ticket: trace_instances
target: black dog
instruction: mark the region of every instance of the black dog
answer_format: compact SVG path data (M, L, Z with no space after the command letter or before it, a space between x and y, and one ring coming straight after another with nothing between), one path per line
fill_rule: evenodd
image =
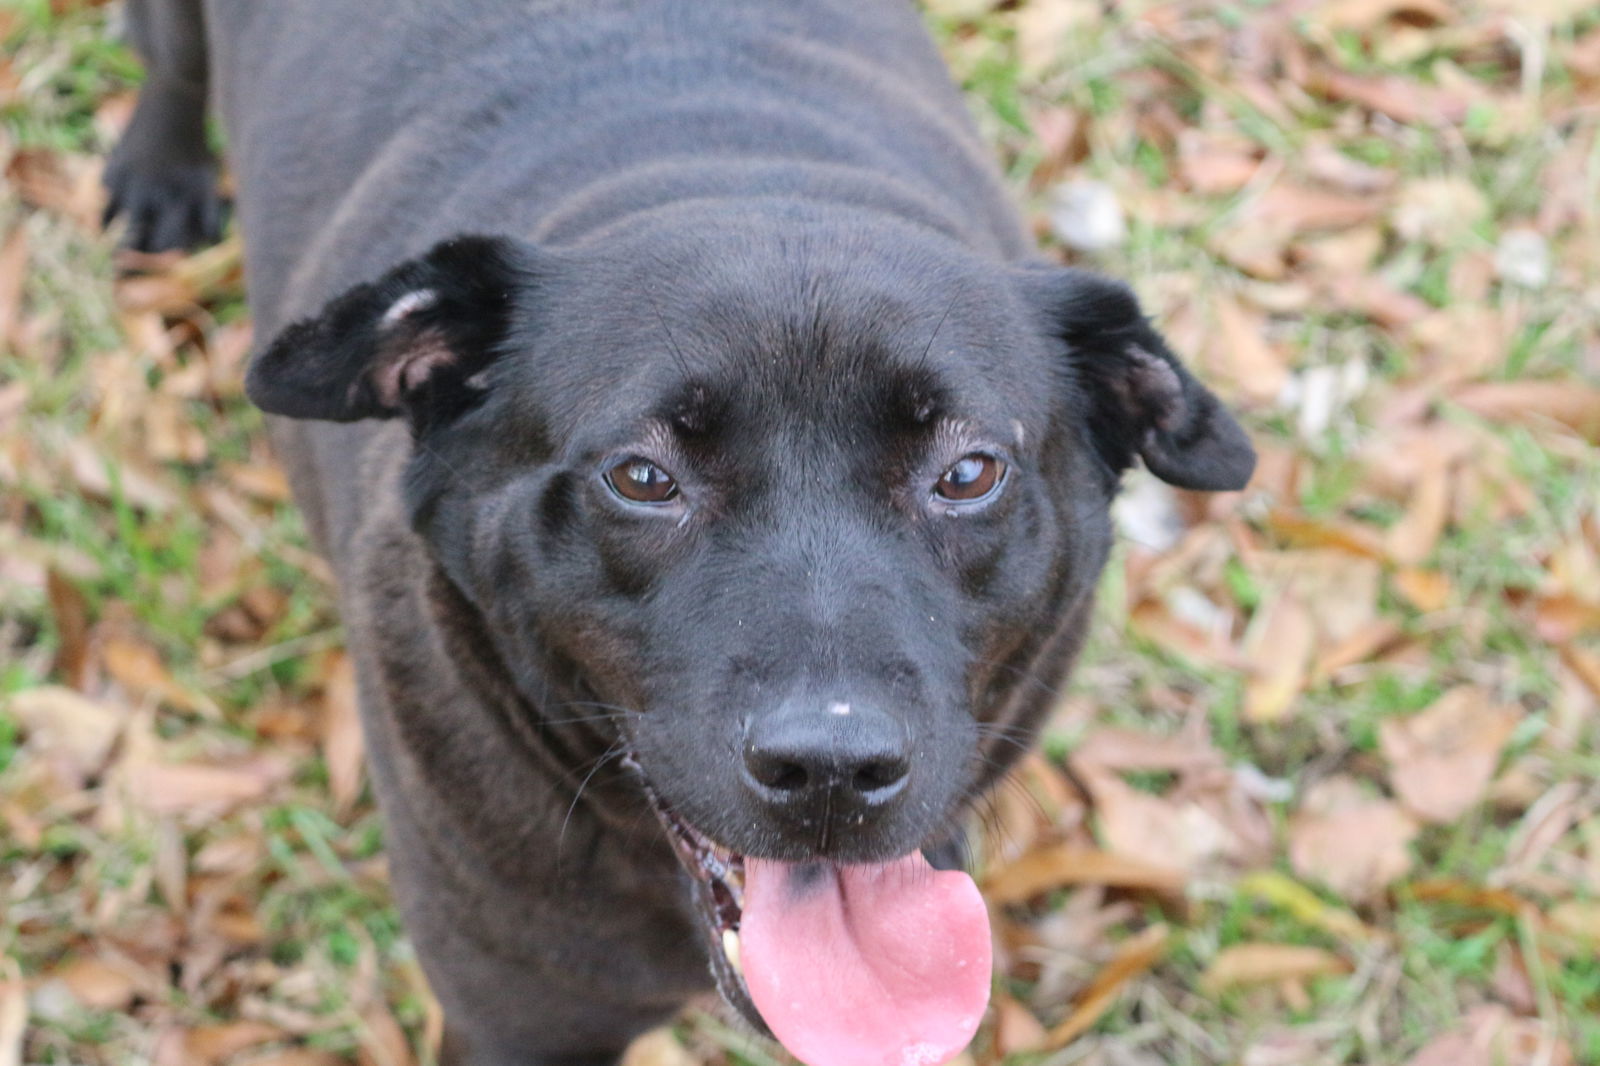
M249 370L249 395L267 411L313 533L338 570L397 895L447 1020L447 1057L469 1064L605 1062L709 983L813 1066L930 1066L957 1053L977 1025L989 984L988 924L970 878L931 869L920 853L959 834L964 813L1032 735L1077 652L1111 536L1107 512L1121 473L1138 457L1167 482L1205 491L1243 487L1254 455L1238 425L1176 361L1122 284L1038 263L914 9L904 0L215 0L129 0L151 77L109 175L135 243L164 247L209 237L217 215L201 124L207 84L226 126L262 350Z

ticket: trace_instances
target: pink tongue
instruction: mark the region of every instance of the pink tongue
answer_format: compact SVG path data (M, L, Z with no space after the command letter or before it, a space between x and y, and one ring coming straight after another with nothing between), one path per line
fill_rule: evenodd
M939 1066L960 1053L972 1038L987 1003L991 979L991 941L986 908L975 884L965 873L935 871L918 852L886 864L867 866L800 865L746 858L740 957L749 992L761 1015L781 1043L808 1066Z

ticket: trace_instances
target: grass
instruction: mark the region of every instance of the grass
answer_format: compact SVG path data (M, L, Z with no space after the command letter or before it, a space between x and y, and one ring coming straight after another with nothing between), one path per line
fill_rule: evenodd
M1464 385L1550 379L1580 395L1600 373L1596 288L1600 150L1582 48L1600 31L1600 14L1578 11L1539 38L1545 77L1529 92L1504 21L1470 4L1440 25L1327 28L1315 11L1284 19L1274 4L1122 5L1112 17L1035 18L1044 4L928 0L929 22L1051 255L1132 279L1177 346L1242 408L1269 462L1294 465L1295 477L1182 519L1182 539L1159 554L1124 545L1112 565L1087 659L1043 741L1047 774L1080 757L1109 726L1193 738L1228 775L1243 767L1271 789L1236 799L1243 823L1211 806L1218 780L1154 765L1121 775L1157 820L1193 836L1215 823L1239 846L1196 863L1181 899L1068 883L999 914L1016 955L1001 987L1046 1029L1067 1017L1118 951L1156 922L1174 930L1166 955L1133 973L1084 1035L1059 1050L985 1030L971 1054L984 1065L1096 1061L1405 1063L1483 1004L1502 1006L1520 1037L1558 1039L1572 1063L1600 1062L1600 954L1561 947L1546 913L1600 897L1595 691L1572 664L1597 649L1593 622L1550 639L1537 613L1551 597L1600 603L1600 469L1593 438L1535 417L1483 416L1464 404ZM238 390L245 292L226 259L199 296L142 307L114 284L111 251L74 184L105 150L139 68L108 31L109 6L26 0L0 13L0 155L61 163L56 201L14 181L0 193L0 245L13 234L27 246L18 315L0 325L0 952L30 983L25 1063L167 1062L160 1042L257 1027L239 1062L382 1062L394 1024L426 1062L432 1009L384 883L381 825L367 795L336 801L322 732L336 693L338 619L297 517L273 483L259 419ZM1347 899L1297 865L1293 853L1314 785L1348 777L1368 801L1400 809L1383 733L1465 684L1517 710L1484 796L1457 819L1420 827L1393 882ZM1396 626L1393 641L1326 677L1302 677L1282 717L1252 720L1253 676L1272 667L1275 647L1251 651L1250 625L1297 586L1291 563L1349 568L1338 549L1308 556L1273 524L1273 513L1382 541L1413 522L1418 486L1389 483L1417 425L1472 448L1472 465L1521 488L1520 504L1455 470L1447 517L1418 560L1378 555L1371 601L1327 580L1307 607L1318 626L1342 610ZM1234 373L1215 310L1232 300L1297 387L1317 368L1357 367L1367 382L1309 436L1291 394L1257 397ZM115 746L88 774L64 772L16 707L51 686L74 687L120 716ZM1241 261L1226 242L1260 226L1264 191L1278 185L1382 202L1371 218L1344 226L1289 225L1278 266ZM250 767L267 756L287 760L287 776L216 809L177 801L155 810L130 800L128 773L173 767ZM1296 63L1357 78L1393 78L1472 101L1442 128L1404 124L1284 73ZM1108 182L1130 215L1127 242L1097 254L1060 248L1047 219L1053 186L1069 177ZM1028 804L994 815L1009 842L1116 848L1152 862L1169 858L1125 830L1105 801L1086 812L1066 798L1047 825ZM1232 950L1262 945L1321 947L1349 963L1348 974L1211 987L1205 977ZM1375 260L1356 272L1417 309L1383 314L1347 296L1351 271L1317 265L1320 241L1370 228ZM671 1056L763 1066L775 1060L710 1016L692 1012L675 1027ZM1485 205L1481 217L1407 224L1398 205L1407 190L1444 177L1466 182ZM1533 227L1546 241L1554 269L1542 289L1500 279L1491 262L1506 230ZM1230 189L1196 191L1186 151L1213 152L1212 139L1268 169ZM1443 315L1480 307L1507 331L1483 365L1453 376L1450 359L1479 340ZM1537 819L1568 796L1572 822L1526 870L1513 861ZM1381 173L1380 189L1358 194L1309 171L1314 152ZM1418 607L1402 579L1413 571L1445 585L1440 603ZM1198 615L1221 627L1211 644L1173 637ZM1050 921L1063 908L1100 931L1077 938Z

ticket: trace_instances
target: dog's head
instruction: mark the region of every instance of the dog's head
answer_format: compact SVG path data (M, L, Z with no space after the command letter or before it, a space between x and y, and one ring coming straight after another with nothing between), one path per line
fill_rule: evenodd
M782 225L767 220L705 228L644 224L587 246L550 251L502 238L457 238L334 300L319 314L284 331L252 363L248 392L268 412L313 419L407 418L416 444L404 487L413 523L445 573L481 614L512 674L553 699L619 711L612 725L701 887L712 934L740 921L740 863L791 872L840 864L887 869L951 833L967 801L1024 747L1077 648L1093 588L1110 546L1109 506L1123 471L1138 458L1169 483L1201 490L1241 489L1255 457L1241 428L1177 362L1124 285L1076 270L994 264L924 232L875 223ZM725 991L738 981L719 960Z

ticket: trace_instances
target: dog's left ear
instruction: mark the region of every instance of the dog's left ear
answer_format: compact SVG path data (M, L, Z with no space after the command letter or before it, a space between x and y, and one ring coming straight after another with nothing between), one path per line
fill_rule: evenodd
M1120 473L1139 455L1154 474L1177 487L1206 491L1241 490L1251 478L1257 458L1248 436L1218 399L1188 373L1144 315L1132 291L1122 283L1084 271L1051 267L1027 267L1018 271L1025 297L1043 316L1046 330L1065 345L1070 368L1087 396L1089 429L1094 444L1113 471Z
M248 397L266 412L296 418L340 421L406 416L417 434L446 423L477 404L484 394L478 375L500 356L514 310L514 296L533 276L531 249L507 238L463 236L441 243L421 257L398 265L378 280L356 286L328 303L319 313L283 329L252 361L245 380Z

